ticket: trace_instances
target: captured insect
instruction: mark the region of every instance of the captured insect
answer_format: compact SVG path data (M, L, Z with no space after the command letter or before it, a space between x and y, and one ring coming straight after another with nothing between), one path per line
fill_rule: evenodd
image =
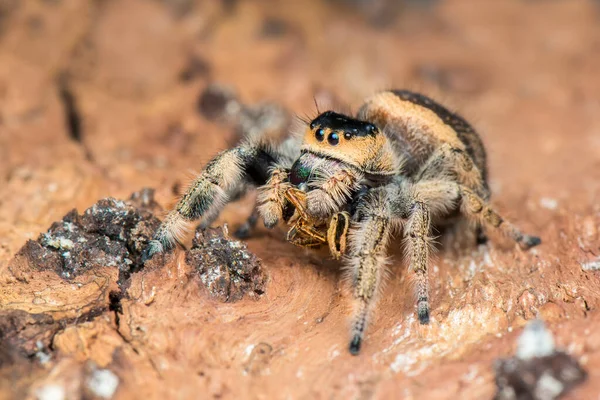
M307 247L328 246L333 257L347 264L355 302L349 351L355 355L359 353L369 318L381 289L387 263L386 251L395 233L401 232L410 268L416 279L416 310L420 323L427 324L430 319L429 285L427 272L432 241L432 227L456 223L462 218L474 222L466 227L482 238L485 228L499 230L525 250L542 243L539 238L525 234L495 211L490 204L485 150L478 134L465 120L424 95L404 90L393 90L376 94L366 100L354 117L327 110L308 123L303 137L292 135L277 145L260 135L248 136L241 144L217 155L205 168L161 224L145 252L145 259L172 249L183 234L187 222L202 218L202 225L209 226L229 199L238 198L249 187L258 187L257 210L267 229L282 221L290 225L286 240L296 245Z

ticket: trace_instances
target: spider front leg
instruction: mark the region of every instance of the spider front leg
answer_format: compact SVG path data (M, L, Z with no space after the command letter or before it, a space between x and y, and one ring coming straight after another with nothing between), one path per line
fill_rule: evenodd
M413 184L407 181L396 181L385 187L370 190L362 198L354 214L361 216L353 226L353 230L349 243L349 269L352 275L353 294L356 302L352 325L352 338L349 349L353 355L359 352L369 316L374 305L378 293L381 289L386 266L386 247L394 226L405 220L406 251L409 258L410 268L416 275L417 313L421 323L429 323L429 297L428 268L431 239L430 232L432 215L441 215L455 207L460 198L459 185L451 181L435 180Z
M309 215L316 218L326 218L339 210L350 198L354 192L358 190L362 175L359 171L349 167L345 168L340 168L332 167L329 175L317 178L309 183L311 189L306 195L306 209ZM329 171L326 167L321 171Z
M259 214L263 217L264 223L267 228L273 228L280 220L290 218L284 214L288 200L286 197L286 193L291 186L288 180L289 169L281 167L275 167L271 172L270 176L265 185L259 188L257 199L257 207Z
M269 171L281 155L267 146L245 143L238 147L222 152L209 162L199 176L190 186L172 211L168 213L144 251L142 258L145 262L155 254L173 249L176 242L180 240L188 223L194 220L202 218L202 225L207 226L213 221L232 195L242 194L248 185L262 185L266 183Z
M252 212L245 222L234 232L234 236L240 239L248 239L251 235L257 223L260 216L258 209L259 208L255 206Z

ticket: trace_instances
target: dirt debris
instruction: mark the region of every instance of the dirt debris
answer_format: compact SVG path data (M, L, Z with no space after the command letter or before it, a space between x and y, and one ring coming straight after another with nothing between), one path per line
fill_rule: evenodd
M48 269L56 271L63 279L71 279L89 270L104 266L118 268L125 280L131 272L141 269L141 253L160 222L151 212L158 207L153 198L153 189L143 189L142 191L134 193L128 201L123 201L112 198L102 199L81 214L74 210L70 211L62 220L54 223L47 232L40 235L36 241L29 240L16 256L26 258L31 264L41 270Z
M528 324L519 338L518 349L515 357L507 359L498 360L494 366L496 374L496 382L498 390L495 399L500 400L553 400L559 398L577 385L581 384L587 377L587 373L580 365L578 361L568 354L555 348L553 336L545 327L541 320L535 319Z
M211 295L223 302L233 302L239 300L246 294L252 297L259 297L264 293L267 280L267 275L260 260L247 249L247 245L242 242L230 239L226 225L222 227L203 229L199 228L196 230L191 249L186 252L186 262L194 268L202 285L207 288Z

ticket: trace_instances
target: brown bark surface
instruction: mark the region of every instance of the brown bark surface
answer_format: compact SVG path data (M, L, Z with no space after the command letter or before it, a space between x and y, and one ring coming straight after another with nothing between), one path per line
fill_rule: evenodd
M590 376L566 398L595 400L600 392L600 36L600 5L593 1L471 1L407 2L382 1L271 1L28 0L0 2L0 398L42 398L53 390L72 398L96 398L118 377L114 398L374 398L483 399L495 394L493 362L513 355L517 338L526 322L539 314L547 323L561 349L578 359ZM84 211L105 197L125 200L145 187L154 188L161 208L169 208L190 179L212 156L238 139L233 125L213 120L199 109L199 98L209 81L230 85L246 105L273 102L300 116L316 114L313 96L322 110L328 104L357 109L363 97L383 88L400 87L423 91L462 113L480 131L488 151L494 205L522 228L543 238L543 244L525 253L493 233L488 244L475 248L444 239L430 268L432 323L421 327L416 320L411 278L402 259L401 240L393 241L390 278L380 300L359 357L348 355L350 298L339 263L329 260L325 252L302 250L284 242L284 228L269 231L261 227L247 242L252 264L235 273L207 265L223 255L194 250L187 255L199 265L188 265L184 251L125 272L109 262L111 250L137 258L137 247L146 237L142 227L150 229L157 207L138 217L123 236L80 222L88 241L108 237L115 246L105 251L106 265L92 265L66 277L62 265L34 241L73 209L85 217ZM215 224L237 228L253 210L251 196L226 208ZM219 246L245 253L217 230ZM147 206L133 200L131 208L133 214Z

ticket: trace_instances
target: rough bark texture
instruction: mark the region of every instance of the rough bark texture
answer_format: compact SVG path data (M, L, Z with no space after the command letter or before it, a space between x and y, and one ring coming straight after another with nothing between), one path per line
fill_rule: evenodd
M589 377L565 396L572 399L596 398L600 390L600 82L600 8L596 1L377 1L369 8L364 1L263 1L25 0L0 3L0 397L21 399L63 394L70 398L390 398L491 399L496 393L494 361L511 357L525 322L540 314L554 334L557 346L579 361ZM363 97L388 86L422 90L459 111L480 130L489 153L493 202L526 231L541 235L544 244L526 253L496 235L478 249L444 239L430 271L432 308L431 325L419 326L415 316L415 300L399 240L392 248L391 276L382 295L359 358L346 353L351 296L341 278L340 265L321 252L304 251L284 242L282 229L260 229L246 242L254 264L233 274L227 256L232 240L214 233L223 251L211 255L196 246L196 264L180 251L139 268L138 253L160 213L141 188L155 188L157 203L168 209L189 179L189 169L198 170L214 155L257 126L272 125L275 135L289 122L280 107L302 116L315 114L314 96L322 111L329 104L356 109ZM252 196L228 207L215 223L238 227L252 211ZM221 260L223 281L211 289L200 284L209 258ZM215 80L236 90L232 92L204 91ZM79 237L97 244L89 255Z

